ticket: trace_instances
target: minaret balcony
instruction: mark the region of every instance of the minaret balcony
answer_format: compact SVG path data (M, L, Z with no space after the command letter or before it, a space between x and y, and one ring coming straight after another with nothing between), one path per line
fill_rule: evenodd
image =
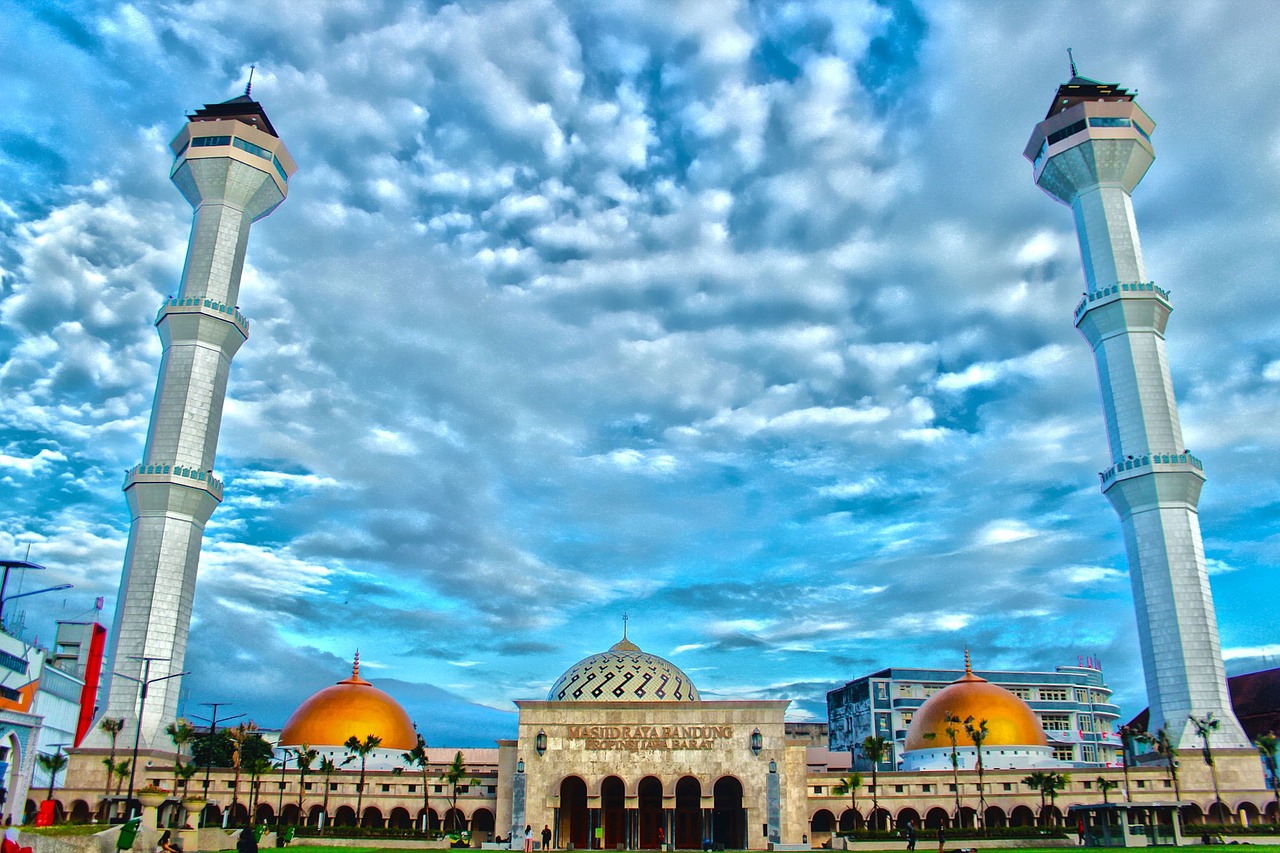
M1134 282L1130 283L1120 283L1085 294L1074 311L1074 321L1077 326L1083 317L1089 310L1127 298L1156 298L1171 309L1171 295L1169 291L1161 288L1152 282Z
M236 306L198 297L183 297L179 298L170 298L164 301L156 316L157 325L167 314L201 314L229 322L235 325L247 340L249 332L249 322Z
M181 485L206 491L220 502L223 495L223 484L221 480L213 476L212 471L202 471L189 467L165 464L144 464L128 469L125 473L123 489L127 490L132 486L139 483L165 483Z
M1170 472L1182 472L1192 469L1202 473L1204 469L1201 460L1191 454L1184 452L1179 454L1147 454L1130 458L1114 464L1106 470L1099 473L1100 483L1104 491L1115 481L1153 473Z

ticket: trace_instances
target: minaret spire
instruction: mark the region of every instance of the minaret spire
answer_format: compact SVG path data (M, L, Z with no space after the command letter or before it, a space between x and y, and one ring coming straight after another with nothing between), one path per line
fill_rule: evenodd
M251 90L253 75L257 65L251 64L249 77L245 89L245 97L251 97Z
M1067 50L1069 58L1071 77L1074 78L1078 76L1077 67L1073 55L1072 50L1069 46Z

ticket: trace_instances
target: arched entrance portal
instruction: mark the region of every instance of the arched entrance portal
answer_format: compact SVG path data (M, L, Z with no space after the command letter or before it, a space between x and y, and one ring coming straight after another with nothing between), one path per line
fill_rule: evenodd
M623 781L614 775L603 780L600 793L601 799L600 819L602 824L604 849L616 849L628 846L625 804L625 787Z
M673 842L678 849L694 850L701 849L703 834L703 817L701 807L701 783L695 778L687 776L681 778L676 785L676 805L674 817Z
M655 777L649 776L641 780L638 787L638 803L639 849L657 849L661 846L659 842L659 829L662 825L663 818L662 797L662 786L660 780Z
M742 806L743 792L741 783L734 777L722 777L714 783L713 838L716 845L728 850L739 850L745 848L746 829L745 824L746 814Z
M586 783L578 776L569 776L562 781L560 787L559 830L559 845L563 847L571 843L575 850L590 849L590 832Z

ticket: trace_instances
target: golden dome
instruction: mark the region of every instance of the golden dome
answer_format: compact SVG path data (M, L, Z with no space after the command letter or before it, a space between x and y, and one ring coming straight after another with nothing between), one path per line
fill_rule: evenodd
M410 750L417 744L417 737L408 715L394 699L359 676L359 656L357 652L351 677L319 691L302 703L285 723L280 739L280 746L340 746L353 736L363 741L370 733L381 738L380 749Z
M1047 746L1047 739L1034 713L1026 703L1006 689L973 675L967 650L965 675L932 696L917 710L907 731L905 745L905 751L948 748L951 744L947 731L949 717L963 721L972 717L975 725L981 720L986 719L989 733L983 744L984 749L1003 746ZM951 724L957 731L956 744L960 747L974 747L961 722Z
M570 667L554 684L548 694L548 701L584 701L669 702L700 701L700 696L688 676L676 666L662 657L644 652L627 638L624 627L624 637L607 651L587 657Z

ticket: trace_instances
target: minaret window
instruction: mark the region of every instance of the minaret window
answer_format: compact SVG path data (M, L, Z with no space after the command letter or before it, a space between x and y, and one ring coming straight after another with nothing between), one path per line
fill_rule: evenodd
M272 155L270 151L240 138L237 137L232 140L232 144L236 147L255 155L261 158L269 160L273 159Z
M191 140L191 147L195 148L200 147L210 147L230 145L232 140L231 136L211 136L207 137L198 137Z
M1131 119L1118 117L1090 117L1089 122L1089 127L1132 127Z

